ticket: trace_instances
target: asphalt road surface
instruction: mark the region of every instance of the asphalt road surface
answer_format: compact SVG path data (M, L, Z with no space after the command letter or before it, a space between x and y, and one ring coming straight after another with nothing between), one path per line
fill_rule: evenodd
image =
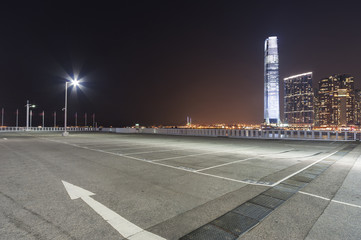
M184 239L361 239L361 146L356 142L257 140L202 137L169 136L136 134L72 133L66 138L57 133L0 133L0 239L128 239L133 240Z

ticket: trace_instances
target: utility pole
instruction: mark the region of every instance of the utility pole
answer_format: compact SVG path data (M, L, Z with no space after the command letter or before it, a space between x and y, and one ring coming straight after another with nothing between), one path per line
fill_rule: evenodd
M64 115L64 129L63 136L67 136L68 134L67 130L66 132L67 128L67 96L68 82L66 82L65 85L65 100Z
M18 128L18 116L19 112L17 108L16 113L16 128Z
M30 107L29 100L27 100L26 109L26 130L28 130L29 126L29 109Z
M54 111L54 129L56 126L56 111Z
M32 110L29 109L31 108L29 107L34 108L37 106L35 105L31 105L29 102L29 100L27 100L27 104L25 105L26 109L26 130L29 130L29 114L30 116L30 128L32 124L31 125L32 115Z
M87 125L87 113L85 113L85 128Z
M2 122L1 126L4 126L4 108L2 108Z
M93 113L93 122L92 125L94 129L95 126L95 113Z
M30 110L30 129L32 126L32 114L33 116L32 110Z
M75 127L79 126L77 124L77 111L75 114Z
M44 119L45 121L45 113L43 109L42 116L42 127L44 128L45 123Z

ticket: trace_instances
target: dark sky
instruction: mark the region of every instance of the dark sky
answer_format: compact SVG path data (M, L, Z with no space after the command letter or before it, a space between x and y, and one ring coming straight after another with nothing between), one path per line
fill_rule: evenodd
M143 125L160 124L184 124L187 116L191 116L194 123L260 123L263 119L263 57L264 39L275 34L279 39L280 67L280 78L313 70L315 86L320 78L336 73L349 73L355 77L356 86L360 88L361 70L360 62L361 50L361 13L356 1L313 1L250 1L246 4L242 1L119 1L114 5L100 2L96 4L28 5L7 6L2 4L0 12L0 75L1 79L0 106L5 108L5 125L15 125L15 110L20 109L20 125L24 125L26 99L39 106L35 109L34 125L41 125L40 111L45 110L47 125L52 125L51 112L56 111L60 119L64 98L65 76L77 74L83 79L83 88L74 92L69 89L69 123L74 124L74 111L79 113L79 122L83 122L84 112L96 114L96 121L105 126L123 126L138 123Z

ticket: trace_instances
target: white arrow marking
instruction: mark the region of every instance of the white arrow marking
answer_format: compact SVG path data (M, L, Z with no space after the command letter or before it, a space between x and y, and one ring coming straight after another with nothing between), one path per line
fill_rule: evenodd
M147 231L128 221L115 212L90 197L95 194L91 192L69 183L63 180L62 182L69 195L72 200L80 198L85 202L96 212L124 237L130 240L139 240L143 239L150 240L166 240L159 236Z

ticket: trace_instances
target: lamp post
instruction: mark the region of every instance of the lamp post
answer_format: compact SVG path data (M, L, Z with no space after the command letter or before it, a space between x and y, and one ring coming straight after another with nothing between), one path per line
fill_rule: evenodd
M44 129L45 125L45 112L43 109L42 116L42 126Z
M56 126L56 111L54 111L54 116L53 114L54 118L54 129Z
M26 129L28 132L29 128L29 109L30 107L29 100L27 100L26 109Z
M16 128L18 131L17 127L18 129L18 117L19 111L17 108L16 113Z
M77 111L75 114L75 127L79 126L77 124Z
M30 108L34 108L37 106L32 104L31 103L30 105L29 100L27 100L27 104L25 105L26 109L26 131L30 130L29 129L29 122ZM31 126L31 123L30 124Z
M76 86L75 87L79 85L79 81L77 79L73 79L71 80L69 81L71 82L66 81L65 86L65 99L64 116L64 131L62 135L63 136L67 136L70 134L66 131L67 129L67 90L69 86L69 82L72 85Z
M2 108L2 115L1 126L4 126L4 108Z
M32 128L32 117L33 115L32 110L30 110L30 128Z

